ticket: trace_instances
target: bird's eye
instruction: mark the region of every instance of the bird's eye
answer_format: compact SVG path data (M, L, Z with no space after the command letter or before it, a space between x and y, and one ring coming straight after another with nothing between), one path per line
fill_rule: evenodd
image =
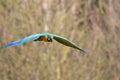
M52 42L52 38L48 37L47 41L48 40L50 42Z

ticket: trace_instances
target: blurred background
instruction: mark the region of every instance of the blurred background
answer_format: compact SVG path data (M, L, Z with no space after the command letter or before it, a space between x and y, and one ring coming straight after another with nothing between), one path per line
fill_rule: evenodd
M0 0L0 47L8 43L25 37L32 34L38 33L42 33L47 31L53 33L63 36L71 40L84 49L91 50L90 54L85 55L80 51L63 45L55 41L53 43L39 42L35 42L31 41L24 44L13 47L9 47L4 49L2 47L0 50L0 80L120 80L120 0Z

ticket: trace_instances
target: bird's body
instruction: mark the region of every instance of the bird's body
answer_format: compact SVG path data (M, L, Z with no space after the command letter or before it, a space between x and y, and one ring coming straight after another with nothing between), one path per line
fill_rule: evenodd
M48 40L48 36L42 36L42 38L41 36L39 40L41 41L45 41L48 42L47 38Z
M62 44L64 44L64 45L78 49L85 53L86 53L90 52L81 48L77 45L71 41L66 38L55 34L51 34L51 33L46 32L41 34L40 33L38 34L34 34L19 40L9 43L3 46L3 48L5 48L10 46L14 46L27 42L31 40L35 41L39 41L52 42L53 38L54 39Z
M42 41L49 42L47 41L48 37L48 36L41 36L41 37L33 41Z

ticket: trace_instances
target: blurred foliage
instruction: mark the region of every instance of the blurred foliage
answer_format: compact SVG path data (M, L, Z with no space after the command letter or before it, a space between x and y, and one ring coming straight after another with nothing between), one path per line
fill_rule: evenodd
M37 33L41 33L46 31L64 36L73 41L82 47L86 49L91 50L91 54L85 55L76 49L70 48L59 43L55 41L53 43L37 42L32 41L19 46L11 47L5 49L1 48L0 51L0 80L120 80L120 53L119 55L120 49L120 14L120 9L119 11L120 5L119 0L0 0L0 46L1 46L11 41L17 40L32 34Z

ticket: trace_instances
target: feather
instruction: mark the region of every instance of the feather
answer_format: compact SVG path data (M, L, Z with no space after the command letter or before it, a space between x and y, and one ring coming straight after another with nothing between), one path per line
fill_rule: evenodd
M53 39L54 39L60 43L65 45L71 47L78 49L85 53L89 53L89 51L87 50L85 50L80 47L76 44L64 37L57 35L53 35Z
M6 48L10 46L14 46L27 42L31 40L34 40L40 37L41 36L43 36L43 34L34 34L32 35L31 35L22 39L15 41L14 41L3 46L3 48Z

